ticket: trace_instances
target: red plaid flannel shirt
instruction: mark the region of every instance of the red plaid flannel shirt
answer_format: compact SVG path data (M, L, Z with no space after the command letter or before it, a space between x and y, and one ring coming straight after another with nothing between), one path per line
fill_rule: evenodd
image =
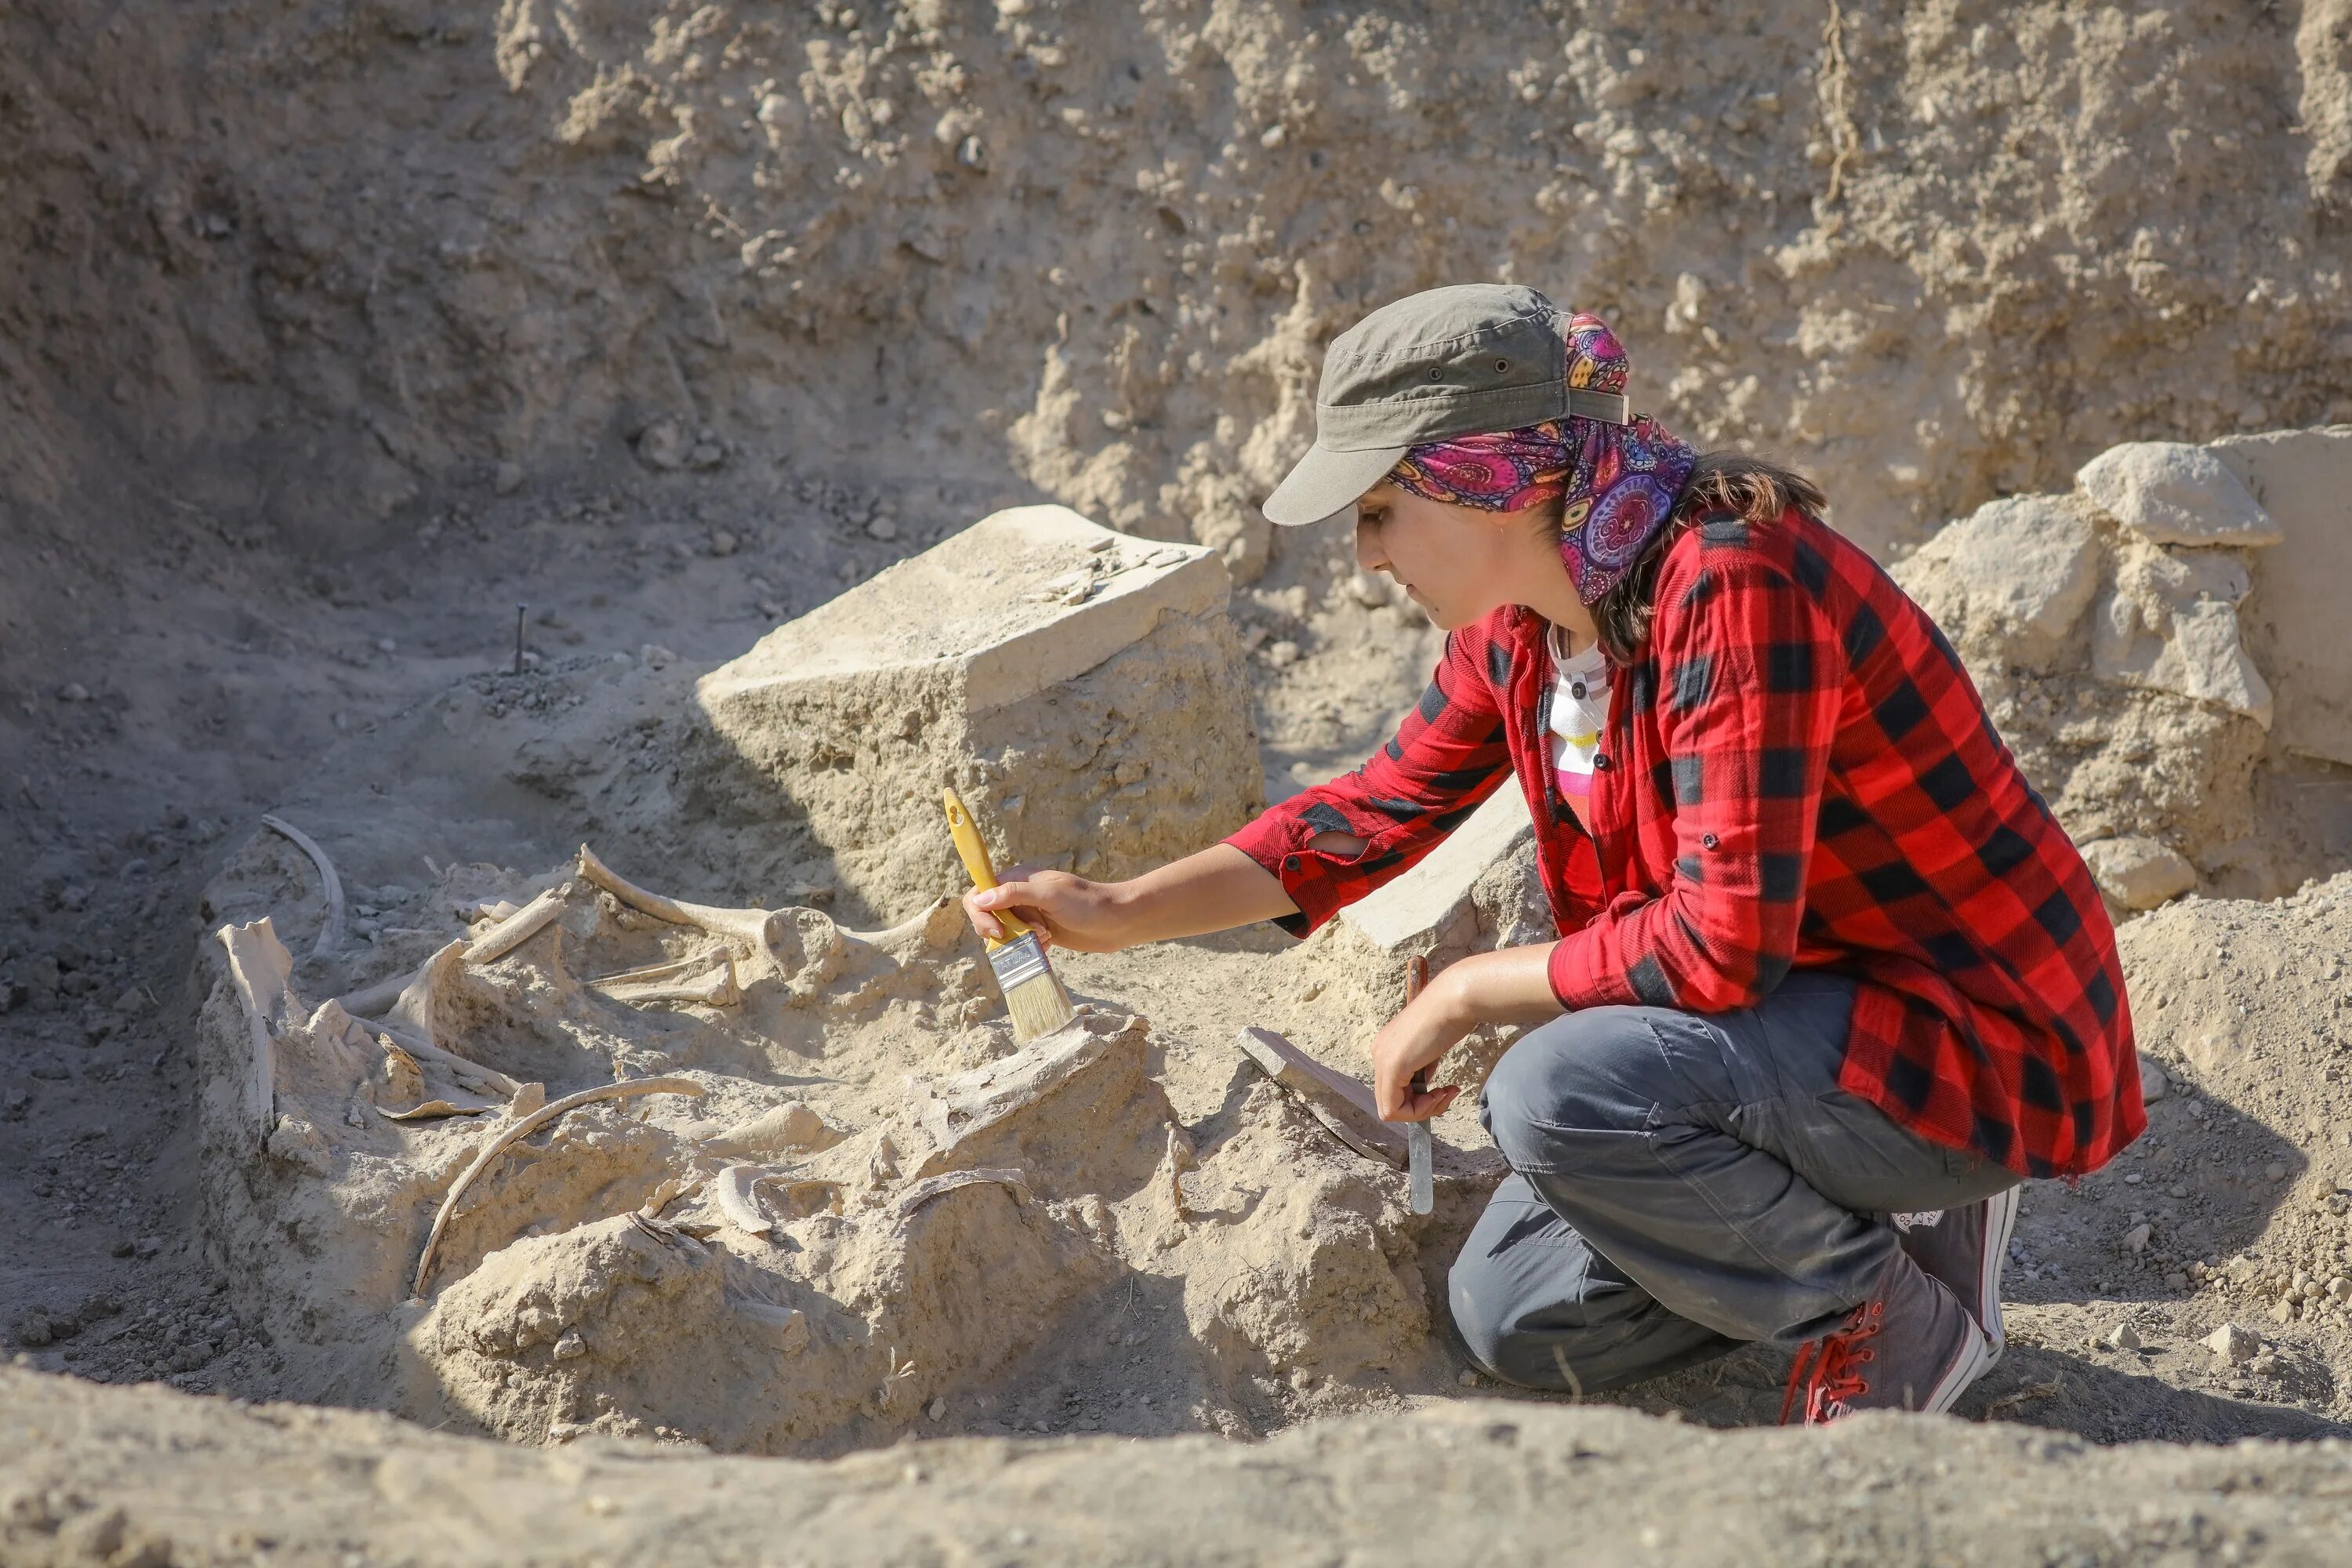
M1941 632L1865 552L1824 524L1796 510L1756 528L1732 515L1701 516L1669 545L1657 574L1653 637L1614 685L1585 825L1559 800L1547 744L1554 673L1540 616L1511 606L1451 636L1432 685L1384 749L1353 773L1280 804L1228 840L1279 878L1301 913L1279 922L1298 936L1412 865L1514 773L1529 800L1543 883L1562 935L1549 962L1552 987L1567 1007L1636 1003L1711 1014L1752 1006L1792 968L1835 969L1860 981L1840 1082L1919 1134L2034 1176L2074 1175L2103 1165L2146 1126L2114 930L2080 857L1993 729L1976 690ZM1353 860L1308 847L1323 831L1360 836L1368 847Z

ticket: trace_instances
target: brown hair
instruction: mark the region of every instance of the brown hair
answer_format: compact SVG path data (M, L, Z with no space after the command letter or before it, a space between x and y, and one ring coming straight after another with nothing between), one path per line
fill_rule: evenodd
M1614 664L1630 664L1636 649L1648 639L1654 610L1654 588L1659 564L1671 545L1702 516L1728 510L1753 526L1767 523L1791 507L1818 521L1827 510L1827 499L1811 479L1771 462L1733 451L1701 453L1679 494L1672 516L1622 578L1591 606L1601 647Z

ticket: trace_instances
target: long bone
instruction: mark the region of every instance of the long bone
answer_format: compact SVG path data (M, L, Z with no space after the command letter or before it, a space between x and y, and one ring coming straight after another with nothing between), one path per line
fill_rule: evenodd
M511 1144L574 1109L595 1101L657 1093L672 1093L698 1098L709 1092L699 1082L680 1077L663 1077L596 1086L549 1103L501 1131L482 1150L455 1181L438 1210L420 1254L413 1283L413 1299L421 1302L435 1252L457 1204L473 1182Z
M312 860L321 879L327 907L326 915L312 951L312 957L325 956L341 945L345 910L343 890L337 870L321 847L305 833L276 816L265 814L259 818L263 825L290 840Z
M670 923L691 926L748 943L759 952L775 946L790 916L783 911L718 908L673 900L638 888L608 868L584 844L579 850L578 867L581 874L625 904Z
M464 961L478 965L494 962L536 934L560 914L567 887L547 889L467 945Z
M448 970L461 961L467 945L462 938L446 944L414 972L394 981L386 981L346 998L342 1005L366 1027L390 1037L396 1044L420 1058L435 1060L458 1073L473 1075L499 1093L512 1095L518 1087L515 1081L502 1073L445 1048L435 1038L434 990Z
M589 987L617 1002L636 1005L662 1003L687 1003L714 1007L738 1005L742 999L731 953L719 952L720 963L688 978L686 972L698 966L691 961L647 966L642 970L625 972L585 982Z

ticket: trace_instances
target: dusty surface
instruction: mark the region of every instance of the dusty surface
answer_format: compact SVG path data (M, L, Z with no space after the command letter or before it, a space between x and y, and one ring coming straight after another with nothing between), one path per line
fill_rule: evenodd
M1379 300L1470 274L1522 279L1617 319L1656 409L1696 440L1758 445L1820 474L1847 531L1884 550L1944 618L2026 763L2126 909L2193 892L2125 930L2149 1056L2180 1081L2114 1173L2031 1194L2012 1275L2012 1352L1962 1410L2117 1441L2327 1434L2345 1421L2343 1073L2347 741L2335 469L2344 421L2352 15L2336 0L2246 16L2130 6L1537 13L1154 5L1110 24L1050 5L616 9L515 2L489 16L389 0L271 12L235 0L136 20L35 0L0 23L0 1329L21 1358L87 1379L385 1406L509 1436L829 1452L926 1433L993 1435L988 1466L1054 1432L1277 1434L1323 1468L1249 1519L1316 1561L1349 1524L1298 1495L1360 1484L1413 1437L1314 1422L1465 1398L1433 1285L1477 1198L1466 1112L1440 1128L1458 1153L1431 1223L1236 1063L1232 1029L1260 1022L1347 1066L1399 984L1379 944L1255 933L1062 966L1105 1019L1145 1018L1138 1073L1194 1148L1186 1219L1137 1156L1066 1150L1064 1191L973 1183L826 1257L629 1224L669 1180L764 1152L684 1102L583 1110L520 1145L452 1223L439 1319L403 1307L415 1247L482 1123L383 1121L375 1110L470 1089L317 1013L469 932L459 909L561 886L581 839L655 890L876 929L934 872L890 858L862 873L807 843L636 842L692 748L628 725L692 704L695 678L1003 504L1056 500L1150 542L1205 543L1228 565L1269 795L1358 761L1426 678L1434 635L1349 566L1333 531L1266 531L1253 507L1302 443L1319 345ZM457 1036L550 1092L682 1067L733 1112L821 1100L854 1150L904 1114L903 1076L942 1081L1007 1057L966 950L895 958L803 1007L849 1009L810 1035L598 996L580 982L657 955L707 977L712 945L634 930L574 890L581 947L505 957ZM2338 1483L2319 1448L2099 1453L1946 1426L1853 1448L1854 1488L1926 1489L1937 1507L1717 1518L1857 1555L2000 1552L1981 1510L2046 1494L2082 1561L2128 1555L2132 1527L2083 1512L2105 1487L2191 1557L2294 1555L2297 1506ZM208 1056L244 1024L210 933L269 913L295 956L298 1125L206 1154ZM2284 525L2298 495L2323 528L2184 545L2059 492L2108 446L2202 442ZM989 1252L1014 1233L1051 1322L889 1318L908 1258ZM807 1426L696 1395L741 1319L789 1345L828 1300ZM1675 1494L1815 1473L1803 1446L1759 1444L1735 1466L1687 1432L1620 1426ZM1769 1419L1782 1358L1757 1350L1627 1398L1716 1424ZM312 965L316 874L259 813L316 825L349 882L351 951ZM1177 1443L1121 1451L1122 1470L1265 1499L1250 1450ZM893 1458L866 1456L809 1507L913 1532ZM538 1337L545 1315L698 1326L668 1361ZM257 1420L213 1401L104 1418L247 1454ZM79 1562L113 1550L43 1524L96 1514L17 1489L6 1518ZM1987 501L2073 518L2006 552L2001 528L1925 542ZM11 1410L98 1409L108 1391L9 1377ZM1488 940L1517 917L1500 873L1444 937ZM891 1339L924 1328L986 1352L966 1373ZM404 1453L415 1432L327 1413L307 1423ZM317 1556L352 1510L309 1476ZM849 781L853 811L896 810L868 762ZM1623 1420L1514 1400L1512 1421ZM248 1175L236 1246L204 1247ZM977 1482L942 1517L998 1518ZM692 1195L649 1224L709 1224Z
M1563 1520L1595 1560L1689 1564L2053 1562L2084 1565L2169 1563L2318 1564L2336 1559L2352 1467L2342 1443L2116 1449L2017 1428L1873 1416L1825 1435L1713 1433L1614 1411L1538 1408L1475 1399L1402 1417L1334 1422L1250 1447L1196 1437L1140 1446L1106 1438L930 1442L826 1463L711 1458L606 1439L547 1453L467 1441L377 1416L281 1405L227 1407L157 1390L112 1390L0 1369L0 1433L14 1458L0 1473L0 1551L29 1568L120 1563L467 1564L509 1562L775 1563L1416 1563L1444 1552L1503 1564L1557 1563Z

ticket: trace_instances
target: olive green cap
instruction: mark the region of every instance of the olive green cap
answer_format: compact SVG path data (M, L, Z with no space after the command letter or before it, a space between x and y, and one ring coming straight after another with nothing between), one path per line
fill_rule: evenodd
M1328 350L1317 396L1316 442L1262 507L1269 521L1289 527L1319 521L1347 508L1379 481L1414 445L1468 435L1507 430L1573 415L1619 424L1630 422L1625 395L1568 386L1567 315L1534 289L1517 285L1471 284L1425 290L1384 306L1337 338Z

